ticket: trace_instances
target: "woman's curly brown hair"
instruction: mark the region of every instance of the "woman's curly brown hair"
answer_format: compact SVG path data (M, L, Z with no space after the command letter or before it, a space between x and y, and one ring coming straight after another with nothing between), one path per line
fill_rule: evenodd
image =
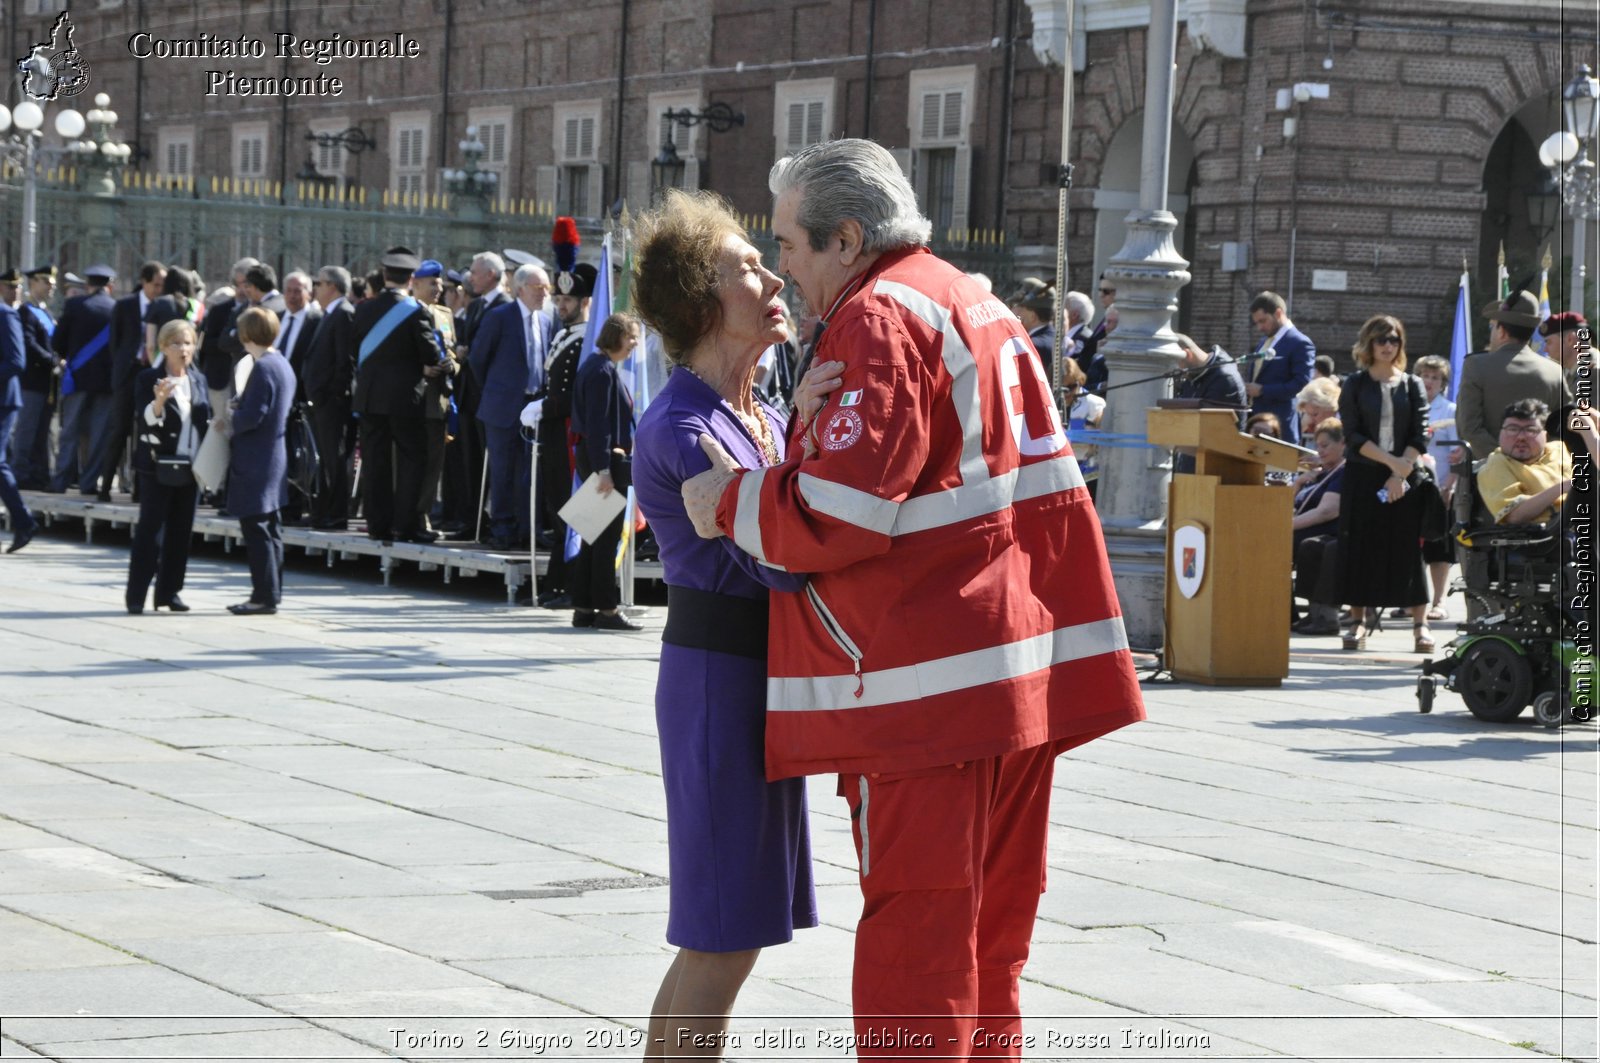
M634 302L639 315L661 335L667 357L676 364L683 364L687 353L721 324L719 260L726 235L749 238L725 200L711 192L688 193L674 189L668 191L661 207L642 216L636 224L636 252L634 268Z

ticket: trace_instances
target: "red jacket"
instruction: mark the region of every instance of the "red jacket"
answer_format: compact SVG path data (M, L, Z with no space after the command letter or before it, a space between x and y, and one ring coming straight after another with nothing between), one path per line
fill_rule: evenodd
M949 264L920 249L887 254L875 262L823 332L814 360L844 362L843 381L813 421L816 456L742 473L719 500L718 525L744 550L771 565L813 575L805 592L772 595L766 755L769 778L837 771L899 771L986 757L1057 741L1064 749L1138 720L1144 715L1098 521L1027 334L1006 307Z

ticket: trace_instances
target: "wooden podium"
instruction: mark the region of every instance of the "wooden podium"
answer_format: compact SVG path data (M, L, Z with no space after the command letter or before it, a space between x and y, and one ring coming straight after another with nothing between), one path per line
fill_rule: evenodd
M1292 560L1291 499L1285 487L1264 485L1266 468L1293 470L1308 452L1289 443L1239 433L1236 414L1228 409L1158 408L1148 412L1148 441L1194 455L1196 472L1173 475L1169 489L1165 600L1167 666L1177 679L1211 685L1278 686L1287 674Z

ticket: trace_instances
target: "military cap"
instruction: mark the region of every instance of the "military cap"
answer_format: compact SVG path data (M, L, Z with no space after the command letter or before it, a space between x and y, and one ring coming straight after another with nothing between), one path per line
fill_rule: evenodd
M1547 337L1556 335L1567 331L1588 328L1588 324L1583 314L1574 311L1568 311L1554 314L1543 322L1539 329L1540 334Z
M526 251L508 248L503 250L503 256L505 260L518 266L533 265L543 268L547 268L545 262L536 256Z
M460 285L465 284L466 280L465 276L460 272L456 270L447 270L444 274L445 279L452 284Z
M0 283L15 285L20 285L23 276L15 268L11 268L0 273Z
M426 259L421 262L414 271L414 277L423 278L442 277L443 273L443 266L438 260Z
M1502 301L1488 303L1481 310L1482 315L1492 321L1529 328L1536 328L1543 322L1539 312L1539 302L1532 293L1524 290L1514 293Z
M579 298L586 298L592 296L597 276L597 267L587 263L579 263L569 272L560 272L556 274L553 284L555 294Z
M61 278L64 285L75 285L82 286L86 283L84 279L76 274L69 271L64 273Z
M43 276L47 276L53 279L56 277L56 271L54 266L50 264L45 264L26 271L24 272L24 276L31 278Z
M379 263L384 269L402 270L414 272L418 269L420 262L418 255L410 249L402 246L397 246L387 250Z
M1024 277L1008 299L1009 306L1025 306L1039 313L1050 313L1054 308L1055 291L1053 285L1036 277Z
M114 269L108 265L102 263L93 265L85 269L85 276L91 281L98 279L105 281L112 281L117 277Z

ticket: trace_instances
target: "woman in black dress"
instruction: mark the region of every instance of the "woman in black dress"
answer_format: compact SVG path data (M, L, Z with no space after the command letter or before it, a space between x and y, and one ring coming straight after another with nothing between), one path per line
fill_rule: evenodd
M1422 551L1423 491L1432 489L1418 463L1427 446L1428 404L1421 380L1406 372L1405 330L1398 318L1378 314L1363 325L1352 353L1359 368L1342 383L1339 408L1345 435L1346 465L1341 495L1340 532L1343 551L1342 599L1351 606L1353 623L1343 642L1346 650L1363 650L1370 627L1375 626L1382 607L1406 607L1412 614L1415 652L1430 653L1435 647L1426 619L1428 595Z

